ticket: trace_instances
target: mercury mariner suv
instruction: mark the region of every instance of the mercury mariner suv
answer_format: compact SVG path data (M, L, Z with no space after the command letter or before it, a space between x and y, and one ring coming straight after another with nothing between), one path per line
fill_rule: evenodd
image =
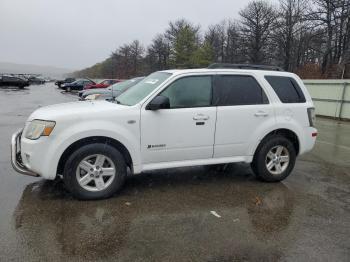
M250 163L254 174L263 181L274 182L283 180L292 172L297 157L309 151L314 147L317 131L314 127L315 115L313 103L309 94L299 77L292 73L282 71L275 67L244 65L215 64L206 69L172 70L156 72L150 75L112 101L81 101L54 105L41 108L32 113L28 119L23 130L17 131L12 138L12 164L15 170L26 175L38 176L52 180L58 176L62 177L67 188L78 199L98 199L110 197L122 188L128 171L135 174L150 170L202 165L210 165L237 162Z

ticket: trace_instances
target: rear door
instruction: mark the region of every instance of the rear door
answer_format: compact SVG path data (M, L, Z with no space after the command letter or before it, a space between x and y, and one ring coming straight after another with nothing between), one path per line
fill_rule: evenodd
M214 158L223 157L247 156L252 154L248 149L251 144L257 142L259 136L266 126L272 125L275 120L273 107L270 103L263 88L252 75L218 74L214 79L213 96L214 102L217 106L217 120L215 137L214 154Z

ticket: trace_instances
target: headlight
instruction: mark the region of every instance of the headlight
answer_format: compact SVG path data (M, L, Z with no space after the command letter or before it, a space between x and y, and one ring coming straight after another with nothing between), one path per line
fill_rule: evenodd
M35 140L41 137L42 136L49 136L53 130L55 126L55 122L54 121L34 120L33 119L26 127L24 131L24 134L25 138L33 140Z
M96 100L99 96L100 98L101 94L91 94L93 95L89 95L84 99L89 100Z

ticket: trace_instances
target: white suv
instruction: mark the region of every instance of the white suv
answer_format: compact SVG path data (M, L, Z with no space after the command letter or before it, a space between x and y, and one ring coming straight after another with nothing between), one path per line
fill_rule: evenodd
M317 131L314 127L314 107L311 98L299 77L292 73L278 71L271 68L245 66L244 70L234 65L216 65L214 69L171 70L155 72L121 95L114 101L83 101L54 105L37 109L28 119L24 129L15 133L12 138L12 162L14 169L23 174L38 176L52 180L61 174L67 187L76 198L83 199L97 199L110 197L121 188L125 180L128 167L134 175L147 170L238 162L251 163L252 169L258 178L268 182L281 181L291 173L297 156L311 150L315 143Z

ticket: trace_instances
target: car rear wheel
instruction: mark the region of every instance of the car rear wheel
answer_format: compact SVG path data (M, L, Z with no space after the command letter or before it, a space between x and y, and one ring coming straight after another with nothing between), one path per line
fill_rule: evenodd
M252 169L256 176L264 181L269 182L277 182L282 180L289 176L294 167L296 159L296 151L291 141L285 137L279 135L275 136L270 136L263 140L256 151L253 161L251 165Z
M96 143L94 144L86 145L75 151L69 158L66 163L63 176L64 181L68 189L76 198L85 200L98 199L102 199L110 197L123 187L127 171L125 160L121 153L113 147L105 144Z

